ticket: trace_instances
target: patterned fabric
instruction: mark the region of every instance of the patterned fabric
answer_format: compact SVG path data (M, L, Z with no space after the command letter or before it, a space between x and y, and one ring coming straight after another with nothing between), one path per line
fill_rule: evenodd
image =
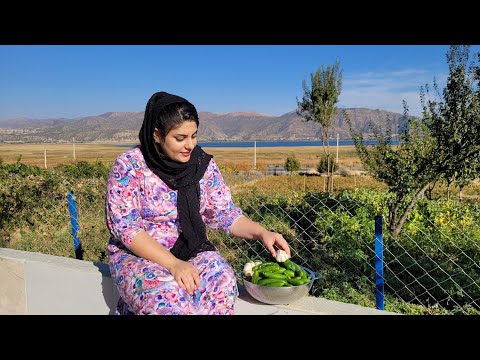
M117 311L121 313L128 313L128 309L138 314L233 314L235 298L238 294L234 271L218 251L206 251L189 260L198 270L201 278L202 286L191 297L185 290L180 288L167 269L158 264L133 255L129 249L134 236L143 229L169 250L174 245L181 228L178 222L176 203L177 191L171 189L146 166L142 153L137 147L120 155L113 165L107 181L106 208L106 222L111 234L107 249L111 273L121 297ZM214 160L212 158L204 176L200 181L200 213L207 227L229 233L231 225L242 214L242 210L233 203L230 192Z
M177 315L186 314L209 315L233 315L235 299L238 294L238 290L233 270L218 251L207 251L198 254L195 258L189 260L199 271L202 286L191 295L185 290L179 287L170 274L167 269L151 261L126 253L121 255L117 253L111 258L110 266L116 272L115 283L122 299L117 306L117 313L122 315L135 314L166 314Z

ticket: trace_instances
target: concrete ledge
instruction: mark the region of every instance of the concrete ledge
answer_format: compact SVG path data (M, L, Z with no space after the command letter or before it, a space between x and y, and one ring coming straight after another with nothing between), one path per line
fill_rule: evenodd
M118 294L111 279L109 269L106 264L82 261L76 259L8 249L0 248L0 314L113 314L118 298Z
M113 314L119 297L110 275L108 265L101 263L85 261L68 258L4 248L0 248L0 314L38 314L61 315L109 315ZM259 302L250 296L240 284L239 287L240 295L236 303L236 315L340 315L353 314L357 315L392 314L387 312L365 307L308 296L294 303L287 305L270 305Z

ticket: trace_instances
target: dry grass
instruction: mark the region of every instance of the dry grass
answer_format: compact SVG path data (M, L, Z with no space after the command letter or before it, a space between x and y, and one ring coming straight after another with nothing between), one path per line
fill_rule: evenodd
M22 163L44 167L45 163L44 156L47 151L47 168L51 168L60 163L74 163L72 144L0 144L0 158L6 163L14 163L20 155ZM303 147L256 147L256 170L265 171L268 164L283 165L288 157L294 155L300 162L302 167L315 168L319 161L319 157L324 153L321 146L307 146ZM204 147L205 151L213 155L217 163L238 171L246 171L253 169L254 159L254 148L224 148ZM82 144L75 144L76 161L100 161L106 164L111 164L117 156L129 148L107 144ZM344 167L356 169L361 169L361 163L356 155L354 146L341 146L339 150L339 164ZM332 147L332 156L336 156L336 150Z
M280 176L275 176L264 176L253 182L231 185L232 191L240 193L243 191L257 191L266 194L275 194L279 193L286 194L298 192L314 192L316 193L325 192L326 188L326 176L304 176L300 175ZM362 188L363 189L387 189L386 185L368 176L354 176L350 177L338 176L334 176L334 191L351 190Z
M283 165L288 157L295 156L299 161L302 167L315 168L319 162L319 158L323 155L323 150L321 146L301 146L297 147L256 147L256 169L264 172L269 164L279 165ZM205 151L213 155L218 163L239 171L252 170L254 162L254 148L214 148L204 147ZM362 169L362 165L356 154L354 146L343 146L339 148L339 162L340 166ZM336 156L336 150L332 148L331 156Z
M0 158L6 163L15 163L20 155L21 157L21 162L26 164L44 167L45 163L45 149L47 158L47 170L60 163L66 164L74 162L73 152L73 148L72 144L0 144ZM98 160L106 164L112 164L114 160L119 154L128 149L127 147L123 147L111 145L91 144L75 144L75 149L76 161L86 161L90 162Z
M44 151L47 150L47 168L50 169L60 163L73 163L73 144L0 144L0 159L7 163L15 163L20 155L22 163L44 167ZM321 146L306 146L302 147L256 147L256 169L264 172L269 164L278 165L283 165L288 157L295 155L302 167L315 168L324 150ZM325 181L324 177L313 176L304 178L300 176L290 177L275 176L277 177L254 178L244 183L230 180L229 185L241 188L255 184L260 188L289 188L293 190L323 191ZM229 182L229 174L239 171L247 171L252 170L254 162L254 148L229 148L204 147L205 151L213 155L217 163L225 170L224 174ZM129 147L107 144L75 144L76 161L99 161L107 165L113 164L114 159ZM336 176L334 180L334 190L362 188L385 188L384 184L375 180L368 176ZM343 174L358 175L363 169L362 164L356 153L355 146L340 146L339 151L339 166ZM465 199L478 199L480 195L480 181L476 181L461 192ZM458 196L458 189L452 187L451 192L452 196ZM441 186L436 189L436 193L447 193ZM336 148L331 146L332 156L336 156Z

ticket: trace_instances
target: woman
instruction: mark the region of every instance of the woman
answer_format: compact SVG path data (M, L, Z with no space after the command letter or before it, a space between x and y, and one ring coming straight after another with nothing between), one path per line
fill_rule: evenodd
M219 230L240 238L260 240L274 257L277 246L290 254L289 246L281 235L268 230L244 216L241 209L232 202L230 190L226 184L212 156L204 152L197 144L198 115L194 106L184 98L164 92L159 92L152 95L146 106L143 123L139 133L140 145L121 154L114 163L108 177L106 197L106 222L111 235L107 248L111 273L120 295L117 314L233 314L235 301L238 291L234 271L206 236L206 227Z

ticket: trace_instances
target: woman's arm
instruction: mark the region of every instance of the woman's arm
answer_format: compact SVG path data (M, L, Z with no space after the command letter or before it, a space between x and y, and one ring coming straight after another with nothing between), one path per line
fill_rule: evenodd
M196 286L197 290L201 285L199 274L197 269L189 262L178 259L168 250L145 231L142 230L134 236L130 245L131 251L136 255L159 264L168 269L179 285L181 287L185 289L192 295Z
M230 229L230 234L237 237L249 240L261 240L265 247L269 250L273 257L275 257L276 253L275 245L286 252L290 258L291 254L290 249L286 241L281 234L269 231L259 224L244 216L240 216L235 220Z
M142 230L134 236L130 245L130 249L134 254L138 256L159 264L163 266L169 270L174 266L177 259L172 253L168 250L145 231Z
M233 203L230 190L225 181L215 161L212 159L208 169L205 184L205 194L207 205L202 215L206 225L213 229L220 230L234 236L251 240L256 239L261 240L274 257L276 254L275 245L286 252L290 256L290 250L288 244L280 234L266 230L263 226L243 216L243 211Z

